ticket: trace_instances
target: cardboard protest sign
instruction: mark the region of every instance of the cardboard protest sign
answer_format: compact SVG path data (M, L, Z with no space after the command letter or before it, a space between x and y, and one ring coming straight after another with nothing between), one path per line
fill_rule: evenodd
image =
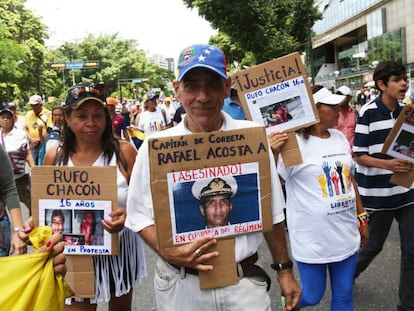
M93 296L94 273L92 255L107 255L118 254L118 235L107 232L100 222L117 206L116 167L72 167L50 166L37 166L32 168L32 202L33 220L36 225L48 225L62 234L65 242L65 253L68 259L68 273L66 278L74 282L70 286L78 297L89 297Z
M205 289L222 287L238 283L239 279L235 262L235 238L228 238L226 239L220 239L217 244L212 247L211 251L219 251L220 256L216 257L209 261L209 265L210 264L214 266L214 271L199 271L199 280L201 289Z
M247 118L265 126L267 134L275 130L282 131L293 131L319 122L319 118L310 87L301 58L299 53L293 53L286 56L282 57L263 63L235 73L232 77L234 85L237 90Z
M190 242L208 234L220 239L267 230L272 228L272 215L270 199L271 187L268 143L264 128L260 127L242 129L162 138L149 138L149 145L151 176L151 188L153 195L154 211L159 247L164 248ZM208 204L226 209L227 215L215 215L215 219L210 221L207 209ZM220 256L224 265L232 264L235 268L234 255L224 249ZM209 277L210 281L214 279L221 282L223 276L218 277ZM211 284L207 281L205 287L217 287L217 284ZM216 267L213 271L221 271ZM238 275L236 271L232 275Z
M95 284L94 269L93 256L85 255L82 256L66 255L66 262L67 272L65 276L65 280L66 282L74 292L76 297L87 298L95 296Z
M391 156L397 158L414 162L414 105L411 104L404 107L386 140L383 145L382 152L383 153ZM406 173L396 173L391 177L390 182L409 188L412 184L414 180L414 170Z
M301 60L299 53L293 53L286 56L278 58L268 62L263 63L235 73L232 77L234 85L238 92L241 103L248 119L252 120L264 126L267 134L275 131L283 131L292 132L304 127L310 126L319 122L319 117L317 109L315 105L309 83L306 76L305 69ZM288 149L282 150L282 156L286 165L289 166L302 163L302 161L299 150L297 148L297 142L293 141L291 146ZM296 140L295 136L291 135L288 140Z

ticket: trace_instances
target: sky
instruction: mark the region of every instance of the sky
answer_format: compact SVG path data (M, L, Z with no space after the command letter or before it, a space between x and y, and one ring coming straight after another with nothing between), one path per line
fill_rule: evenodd
M45 42L48 47L55 48L68 41L79 42L90 33L96 35L118 33L118 39L133 39L138 41L138 48L146 51L148 56L155 54L160 54L166 57L172 57L176 59L183 48L196 43L208 43L209 37L217 33L203 18L199 16L196 10L191 10L185 6L181 0L64 0L26 0L26 5L33 13L41 18L42 23L48 27L49 39Z

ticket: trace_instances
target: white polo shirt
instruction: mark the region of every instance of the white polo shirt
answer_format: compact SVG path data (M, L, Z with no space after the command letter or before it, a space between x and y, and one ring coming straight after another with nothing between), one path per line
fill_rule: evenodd
M146 138L141 147L138 153L132 173L129 186L131 190L128 193L127 208L127 216L125 226L136 232L138 232L147 227L154 224L154 218L153 203L150 182L150 170L148 146L148 139ZM271 189L272 220L274 224L282 222L284 219L283 207L284 209L284 198L276 168L272 152L269 152L270 170L272 181ZM253 233L255 234L240 235L235 238L235 257L237 263L248 257L256 253L262 241L262 233ZM240 120L234 120L227 114L222 112L224 122L221 131L253 127L259 127L260 125L252 121ZM185 118L178 125L167 130L152 134L150 138L192 134L185 126Z

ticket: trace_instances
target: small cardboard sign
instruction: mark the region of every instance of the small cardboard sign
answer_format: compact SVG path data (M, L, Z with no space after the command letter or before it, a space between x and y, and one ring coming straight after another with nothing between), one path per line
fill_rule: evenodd
M47 225L59 231L63 236L65 247L64 252L67 256L69 263L66 278L77 297L93 297L94 287L94 273L92 255L112 255L118 253L118 235L107 232L100 223L117 205L116 168L112 167L73 167L51 166L34 166L32 170L32 202L33 220L35 225Z
M414 162L414 105L410 104L405 106L401 112L396 122L390 132L382 148L382 153L386 154L393 157L409 161ZM389 182L409 188L410 188L414 180L414 170L406 173L394 173Z
M296 52L252 67L234 74L232 78L247 118L265 126L267 135L275 131L280 131L293 132L301 128L310 126L319 122L319 118L318 111L314 102L311 90L300 55ZM281 153L285 163L288 166L300 164L302 160L299 149L294 147L297 144L295 135L290 135L288 139L293 141L289 147L282 148Z
M151 186L158 241L160 249L191 242L208 234L221 240L239 235L271 230L272 226L270 166L268 144L265 129L261 127L254 127L235 130L214 132L162 138L149 138L149 147L151 174ZM225 279L220 275L212 276L214 272L205 277L200 273L200 281L205 288L213 288L234 283L237 273L234 268L233 276ZM213 222L205 211L207 204L213 204L230 206L229 214L217 216ZM219 266L232 264L235 268L234 250L231 252L224 247L220 254L221 260L213 271L221 271ZM202 201L203 195L210 191L230 195L210 203ZM221 223L216 221L221 217Z
M264 126L267 134L276 131L293 131L319 122L319 117L317 109L314 102L311 90L300 55L296 52L246 69L235 73L232 77L234 85L238 92L241 103L248 119L252 120Z

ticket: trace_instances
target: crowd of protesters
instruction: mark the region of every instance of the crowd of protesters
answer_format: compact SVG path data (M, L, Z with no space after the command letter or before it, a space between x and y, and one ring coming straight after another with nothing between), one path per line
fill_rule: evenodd
M89 303L108 302L110 310L131 310L132 291L134 283L143 278L146 273L142 242L136 233L125 227L128 188L136 157L147 136L165 136L160 132L179 125L183 119L190 120L192 116L185 118L189 104L182 105L175 96L148 92L140 99L131 100L123 98L105 97L98 84L82 83L71 87L65 102L48 110L42 97L36 94L30 97L27 105L31 108L25 113L18 111L19 106L12 102L6 104L0 111L1 148L8 154L19 201L26 205L31 215L31 183L30 168L36 165L89 166L116 166L118 189L125 192L118 195L119 210L115 209L111 217L116 216L120 219L114 221L102 220L102 226L109 232L119 234L120 254L116 256L95 256L95 268L96 296L88 301L81 299L71 300L69 310L89 310ZM403 107L403 91L408 92L405 69L394 62L382 62L376 68L374 74L376 88L359 88L353 91L344 84L332 92L321 86L314 91L314 97L323 91L325 98L315 100L319 113L323 112L321 121L307 132L303 128L297 135L305 137L300 145L305 151L310 136L322 140L335 136L346 151L349 177L353 184L349 187L355 195L357 208L348 211L354 240L351 250L343 260L351 258L352 263L346 268L347 302L342 310L353 310L352 283L381 250L393 220L398 220L402 247L402 255L399 310L411 310L413 293L408 284L411 280L413 243L410 242L413 204L412 188L404 189L390 184L388 179L394 172L403 173L413 170L412 162L385 156L373 148L370 137L379 137L372 125L382 126L381 139L378 143L382 145ZM287 137L281 131L277 136L270 135L269 140L273 150L277 172L285 180L287 207L291 209L287 214L292 228L288 228L291 241L295 241L293 255L300 270L303 294L301 299L294 297L298 308L318 304L324 293L326 269L333 270L338 261L336 257L327 262L319 255L316 261L294 256L304 250L303 239L295 240L298 234L293 228L295 217L302 217L306 211L303 203L298 211L298 215L291 213L299 206L291 202L298 190L292 186L301 167L285 168L278 154ZM203 77L213 75L228 91L228 97L221 102L222 111L217 111L217 116L241 120L246 119L236 88L232 88L230 78L214 70L206 69L192 72ZM24 247L13 234L3 228L9 234L4 238L6 247L3 251L0 244L0 256L24 252ZM19 232L23 226L22 216L15 203L10 208L12 220L7 219L3 227L10 226L12 232ZM82 131L89 118L100 118L100 132L86 141ZM315 283L307 283L313 276L314 263L320 264L323 270L320 287L315 294ZM381 186L393 193L393 198L385 198L377 192L380 170ZM200 246L188 255L197 261L200 256ZM144 235L143 239L155 249L154 239ZM322 154L318 170L326 170ZM316 147L307 160L313 164ZM110 266L122 270L121 274L113 271L109 274ZM121 291L120 285L126 276L129 280ZM177 83L176 92L187 94ZM332 296L337 305L341 305L340 297ZM315 184L314 193L319 193L319 185ZM339 144L331 145L334 154ZM318 227L319 223L312 223L312 227ZM5 220L4 215L0 215L0 220ZM292 269L291 260L287 269ZM322 131L317 131L323 125Z

